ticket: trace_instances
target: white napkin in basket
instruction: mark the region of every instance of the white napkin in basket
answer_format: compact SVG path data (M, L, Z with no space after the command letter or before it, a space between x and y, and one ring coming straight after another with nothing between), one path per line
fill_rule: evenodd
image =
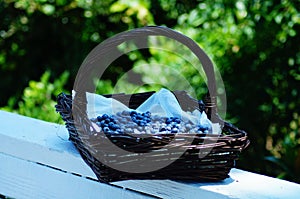
M205 113L200 114L202 113L200 111L196 110L191 113L186 112L182 110L179 103L173 93L168 90L163 88L158 92L154 94L138 107L137 110L143 112L150 111L152 115L158 115L168 117L177 117L186 122L187 121L189 120L195 124L200 124L203 126L208 127L212 127L211 122L207 117Z
M207 117L206 113L201 113L200 111L196 110L192 112L186 112L182 110L176 98L173 93L168 90L163 88L158 92L155 93L136 109L137 112L143 112L150 111L152 115L156 115L168 117L177 117L186 122L188 120L195 124L198 124L207 127L213 128L213 133L220 133L220 126L217 124L212 124L210 120ZM87 98L87 114L89 118L95 118L100 115L106 114L110 115L114 115L118 112L121 112L125 110L128 111L132 110L122 103L116 100L111 98L107 98L96 94L87 92L86 96ZM73 90L73 97L75 93Z

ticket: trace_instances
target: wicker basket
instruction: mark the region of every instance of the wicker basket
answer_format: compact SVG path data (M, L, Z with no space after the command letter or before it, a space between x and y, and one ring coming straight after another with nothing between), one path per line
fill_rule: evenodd
M57 99L56 111L60 113L66 124L71 140L79 151L83 159L91 168L101 182L107 182L131 179L167 179L204 181L202 180L216 181L226 179L230 170L234 165L240 153L248 146L249 142L246 132L240 130L231 124L222 120L217 114L216 101L216 90L214 73L212 65L205 53L189 38L179 33L164 27L146 27L133 30L126 33L119 34L113 39L107 41L96 51L92 52L93 56L97 55L104 56L117 45L128 40L153 35L166 36L180 42L190 48L193 53L198 57L202 64L208 80L208 84L209 92L204 100L204 104L197 100L192 98L184 91L175 91L173 92L180 103L182 109L188 111L197 109L205 112L213 122L221 124L222 128L222 134L156 134L143 136L143 135L138 136L131 134L109 134L102 132L96 133L86 112L86 99L85 92L77 92L80 91L88 91L81 83L87 81L85 76L80 76L73 89L77 91L73 101L72 95L60 94ZM111 97L129 105L130 108L135 109L155 92L148 92L129 95L121 94L105 95L105 97ZM136 162L140 162L134 166L138 169L148 167L139 160L145 157L156 162L154 164L167 165L159 169L147 172L129 172L116 169L112 165L121 165L125 167ZM134 155L123 155L111 149L111 143L121 149L136 154ZM80 117L74 117L74 112L79 113ZM90 71L94 70L92 65ZM177 156L179 152L183 153Z

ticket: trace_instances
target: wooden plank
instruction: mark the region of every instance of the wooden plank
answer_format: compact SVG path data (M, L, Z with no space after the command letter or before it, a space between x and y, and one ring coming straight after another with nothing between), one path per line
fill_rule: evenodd
M92 171L85 163L80 156L73 144L68 139L68 132L64 126L39 120L34 119L11 113L0 111L0 137L1 143L0 148L0 152L31 161L37 161L43 164L62 169L71 173L77 173L81 175L95 179L97 179Z
M206 183L192 182L183 182L167 180L135 180L115 182L114 184L135 190L141 190L146 193L155 193L155 195L165 198L195 198L198 196L203 196L203 198L254 198L252 199L261 198L277 198L298 199L300 192L300 185L298 184L257 174L236 169L232 169L230 173L230 177L221 182ZM215 193L212 196L211 193Z
M231 198L225 194L219 193L214 191L206 190L200 187L194 186L192 186L188 183L172 181L173 180L127 180L129 181L124 181L114 182L113 184L128 188L133 190L137 190L141 191L145 193L150 193L153 195L166 199L192 199L199 198L220 199L224 199Z
M89 198L129 198L131 199L154 198L152 197L124 189L101 183L78 176L35 163L17 158L1 153L0 154L0 160L1 164L0 168L0 193L3 195L20 199L30 199L34 198L53 199L70 198L74 199Z
M237 169L232 169L230 173L230 178L229 178L223 182L215 183L193 183L192 186L205 188L203 189L212 191L224 194L234 198L277 198L298 199L300 194L300 184L292 183L287 181L261 175Z
M0 164L0 171L8 170L3 175L8 172L18 168L34 168L43 166L50 173L42 177L47 182L53 182L58 179L61 174L56 175L52 174L52 169L54 173L58 172L70 175L75 176L78 181L87 181L86 177L93 179L97 179L92 171L84 162L70 141L68 141L68 133L64 126L46 122L22 116L6 112L0 111L0 140L2 141L0 147L0 153L8 159L10 158L9 162L6 167ZM203 196L205 198L298 198L300 191L300 185L298 184L285 181L236 169L232 169L230 173L231 177L222 182L216 183L196 183L179 182L168 180L134 180L115 182L111 184L119 186L127 189L145 193L160 198L195 198ZM32 187L40 184L29 184L33 181L32 177L30 180L26 181L19 179L18 185L10 184L11 188L10 191L16 190L21 186L25 187L30 185L32 189L39 190ZM94 190L96 185L83 184L84 190ZM2 190L10 190L2 187L5 182L0 180L0 195ZM62 180L66 185L66 190L71 190L71 185ZM47 184L49 190L56 186L52 184ZM103 184L91 180L99 186L104 186ZM117 196L121 198L123 193L118 192ZM22 164L15 160L13 158L24 162ZM88 186L95 187L90 189L84 186ZM2 158L1 163L5 161ZM82 176L80 179L77 175ZM58 194L54 189L54 193ZM74 185L75 187L80 185ZM26 169L21 170L26 171Z

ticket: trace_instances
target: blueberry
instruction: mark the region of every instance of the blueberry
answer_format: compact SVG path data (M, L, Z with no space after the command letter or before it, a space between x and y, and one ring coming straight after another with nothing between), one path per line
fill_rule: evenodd
M137 117L133 117L131 118L133 122L137 123L139 121L135 118Z
M106 119L110 117L106 114L103 114L102 117L102 119Z
M209 129L210 128L206 127L200 125L199 124L198 129L203 132Z
M101 127L101 123L100 122L96 122L96 124L100 127Z
M147 124L145 122L141 121L137 124L139 124L139 126L145 126Z
M146 118L145 120L147 123L151 122L151 119L150 118Z
M115 127L113 126L108 126L109 129L113 131L115 130Z
M113 117L112 117L108 119L110 120L110 122L116 123Z
M151 113L148 111L146 112L141 114L142 116L147 118L151 117Z
M112 131L115 131L116 130L115 126L111 126L108 128Z
M179 124L181 121L179 118L175 118L173 121Z
M99 122L102 121L102 117L101 116L97 116L97 119Z
M166 131L166 127L165 129L164 127L160 129L160 132Z
M143 116L141 115L137 115L136 118L138 120L142 120L143 118Z
M113 122L109 122L108 125L110 127L111 127L115 124Z
M132 111L130 114L130 116L136 115L138 113L136 111Z
M103 119L100 123L102 127L105 123L105 122Z
M105 133L109 133L110 131L109 127L104 127L103 130Z
M151 116L151 112L149 111L148 111L144 114L148 117L150 117Z
M171 133L177 133L178 131L178 129L177 128L173 128L171 131Z
M115 125L111 126L111 129L114 130L120 129L118 125L114 124Z
M123 133L121 129L119 128L117 130L116 128L116 132L119 134L122 134Z
M167 118L165 122L167 124L169 124L173 121L169 118Z

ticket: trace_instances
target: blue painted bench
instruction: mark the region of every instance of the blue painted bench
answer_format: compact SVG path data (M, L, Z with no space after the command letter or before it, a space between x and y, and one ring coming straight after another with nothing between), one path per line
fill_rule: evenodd
M68 133L66 129L63 125L56 124L34 119L11 113L0 111L0 138L1 142L0 147L0 195L16 198L106 198L170 198L174 199L185 198L284 198L292 199L300 197L300 185L298 184L261 175L237 169L232 169L229 178L221 182L213 183L189 183L167 180L133 180L114 182L110 184L99 183L91 169L84 162L73 145L68 139Z

